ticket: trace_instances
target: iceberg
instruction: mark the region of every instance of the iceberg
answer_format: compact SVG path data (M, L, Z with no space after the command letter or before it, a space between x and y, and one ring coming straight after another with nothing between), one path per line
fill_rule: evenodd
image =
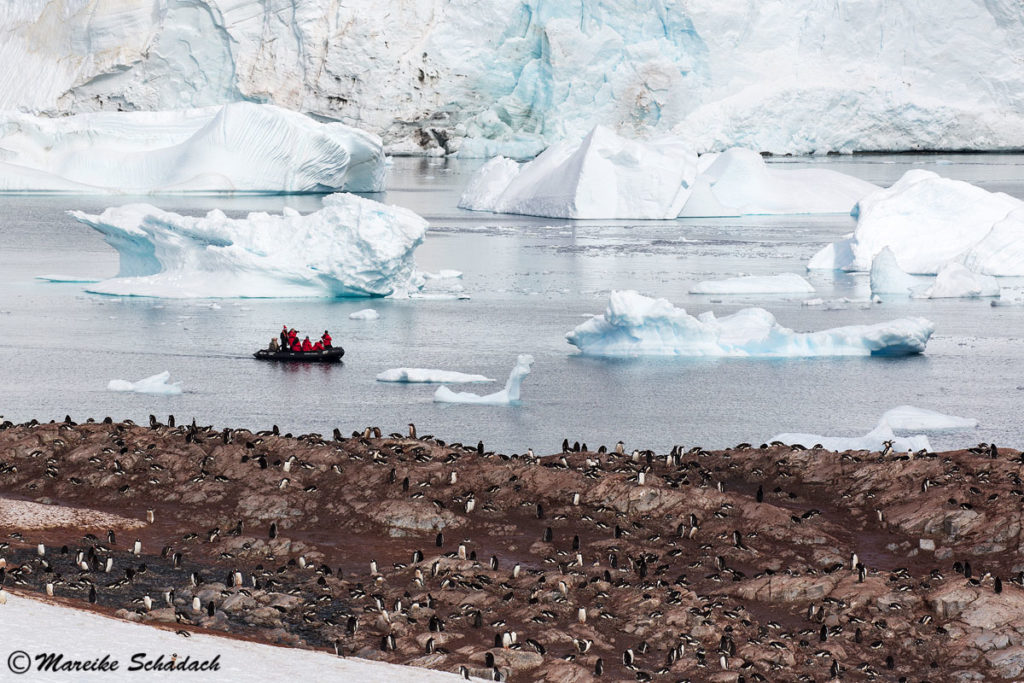
M1020 223L1024 213L1009 214L1024 210L1024 202L1003 193L993 193L965 182L941 177L930 171L917 169L906 172L892 187L879 190L861 199L854 210L857 226L852 236L826 247L813 257L807 267L811 269L840 269L850 271L867 271L875 256L888 246L902 270L914 274L936 274L950 261L969 260L989 275L1015 275L1024 271L1024 261L1014 258L1014 254L1024 252L1024 243L1004 255L999 249L1014 242L1015 224ZM994 227L1008 219L1008 223L993 234Z
M865 451L878 452L883 450L887 441L891 441L893 450L903 452L924 450L932 450L928 438L924 435L901 437L896 436L892 428L883 418L875 428L863 436L856 437L827 436L802 433L783 433L775 436L769 441L777 441L787 444L799 444L809 447L820 444L824 449L837 452L850 451Z
M654 299L630 290L611 292L605 313L594 316L567 334L565 338L585 355L614 357L619 356L666 355L700 357L822 357L867 355L896 356L922 353L934 330L934 325L924 318L903 318L883 323L842 327L807 333L799 333L778 324L772 314L762 308L748 308L718 319L710 311L694 317L664 299Z
M763 214L793 214L848 213L861 199L880 188L876 185L846 174L826 169L787 169L769 167L759 153L749 149L732 148L720 154L706 154L701 157L702 169L695 182L689 198L679 215L683 217L718 217Z
M101 233L106 241L120 253L120 271L116 277L89 286L87 291L104 294L177 298L288 297L355 297L401 295L416 286L414 252L424 239L427 222L411 211L345 193L325 196L321 210L305 215L286 207L280 216L257 211L237 220L215 209L203 217L184 216L141 203L106 209L100 216L72 210L71 215Z
M320 123L307 116L271 105L242 102L216 107L178 111L89 113L60 118L43 118L15 112L0 113L0 193L112 193L135 194L207 193L324 193L340 191L370 192L383 191L386 169L382 144L379 137L339 123Z
M1024 276L1024 207L1012 211L1002 220L994 224L988 234L968 250L962 259L964 265L972 271L980 274L996 276Z
M106 388L111 391L164 395L178 395L184 393L179 382L169 383L170 374L168 370L146 378L133 383L125 380L111 380Z
M994 277L974 273L960 263L950 262L941 268L933 284L921 292L920 297L934 299L943 298L960 298L989 297L1000 296L1000 286Z
M627 139L599 125L589 133L580 145L558 144L550 147L533 160L521 165L501 157L491 160L478 171L461 197L458 207L466 209L559 218L596 219L626 218L637 219L667 219L676 217L689 195L689 191L696 174L696 154L676 139L666 138L644 142Z
M411 368L402 367L383 371L376 376L376 380L381 382L412 383L482 383L494 382L494 380L485 376L476 374L469 374L458 372L433 369Z
M348 317L352 320L357 320L370 321L379 319L381 315L374 309L369 308L351 313Z
M785 273L771 276L744 276L712 281L702 281L689 290L691 294L716 294L720 295L741 294L807 294L814 293L815 289L805 278L793 273Z
M522 381L530 372L534 360L532 356L527 354L518 355L517 361L511 372L503 390L487 395L482 396L469 392L454 392L444 385L438 387L434 395L434 402L485 405L514 405L520 403L520 390Z
M909 295L912 289L918 285L918 281L900 268L892 251L889 247L884 247L873 259L870 272L870 286L872 294L888 294Z
M935 433L970 430L979 427L976 419L953 416L926 409L903 405L887 411L882 418L894 431L908 432L913 431L931 433Z

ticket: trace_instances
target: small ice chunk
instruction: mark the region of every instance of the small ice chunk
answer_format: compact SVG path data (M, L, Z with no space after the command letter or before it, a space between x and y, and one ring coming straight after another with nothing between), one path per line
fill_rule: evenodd
M524 354L518 356L516 364L511 372L503 390L487 395L482 396L469 392L453 392L448 387L443 385L437 389L434 395L434 402L486 405L514 405L519 403L521 383L530 372L534 360L532 355Z
M921 297L933 299L942 298L968 298L1000 296L1000 287L995 277L974 273L960 263L949 262L939 272L934 283L921 293Z
M769 441L777 441L787 444L799 444L809 447L819 444L827 450L839 452L856 450L879 451L885 449L885 442L891 441L893 449L900 452L915 451L923 449L932 450L926 435L917 435L906 437L897 437L892 428L883 418L875 428L866 435L859 437L828 436L803 433L783 433L772 437Z
M906 405L902 405L887 411L882 418L891 426L894 431L907 432L919 432L934 433L952 431L960 431L978 428L978 420L971 418L966 418L943 414L938 412Z
M426 272L421 272L421 274L426 280L449 279L454 279L463 277L463 273L460 271L449 269L442 269L436 273Z
M169 371L163 372L146 378L133 383L125 380L113 379L108 384L107 389L112 391L164 395L178 395L184 393L179 382L169 383Z
M483 383L496 381L491 378L481 375L433 369L413 368L404 367L387 370L378 374L376 380L382 382L413 383Z
M814 293L815 289L805 278L793 273L783 273L778 275L766 276L743 276L711 281L702 281L689 290L691 294L713 294L717 295L738 294L795 294Z
M918 281L912 276L903 271L899 266L895 256L889 247L885 247L873 258L870 274L870 286L873 294L890 294L909 295L911 289L917 285Z
M380 319L379 313L375 309L367 308L351 313L348 317L353 320L361 320L368 321Z

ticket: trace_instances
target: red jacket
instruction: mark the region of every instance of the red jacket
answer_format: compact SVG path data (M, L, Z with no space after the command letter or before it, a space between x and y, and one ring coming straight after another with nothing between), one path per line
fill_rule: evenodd
M312 351L313 347L311 343L307 337L301 344L301 350L305 352Z
M297 340L293 340L291 347L291 351L295 352L299 352L302 350L300 345Z
M321 339L325 347L331 347L332 343L332 339L329 334L325 332Z
M323 342L318 341L312 345L312 350L315 351L322 351L324 347L322 343Z

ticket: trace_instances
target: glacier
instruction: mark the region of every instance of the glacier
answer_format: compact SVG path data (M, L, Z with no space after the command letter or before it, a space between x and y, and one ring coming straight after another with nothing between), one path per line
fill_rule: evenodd
M340 123L320 123L306 116L271 105L240 102L219 107L157 112L99 112L50 119L16 112L0 113L0 193L112 193L135 194L203 193L322 193L338 191L382 192L387 168L380 138Z
M380 382L411 383L484 383L493 382L494 380L483 375L462 373L461 372L433 369L401 367L387 370L380 373L376 376L376 380Z
M168 370L132 383L134 382L116 379L109 382L107 387L109 391L164 395L179 395L183 393L180 382L169 383L170 374Z
M793 273L783 273L778 275L768 276L741 276L720 280L702 281L690 289L690 294L708 294L723 295L746 294L810 294L815 292L814 287L804 278Z
M313 0L10 0L0 9L1 109L58 115L94 111L187 109L238 101L263 102L343 122L379 134L393 153L531 156L557 142L581 140L597 123L629 135L676 133L699 152L738 146L781 154L930 149L1018 149L1024 147L1024 72L1017 61L1024 44L1024 17L1016 0L948 0L940 12L925 3L813 2L725 4L711 0L449 0L409 0L401 3Z
M1024 262L1018 257L1024 253L1024 202L1003 193L990 192L966 182L944 178L931 171L916 169L907 172L892 186L877 191L861 199L853 211L858 223L852 236L826 246L809 261L808 269L868 271L875 256L885 248L889 248L902 271L914 274L937 274L949 261L963 261L987 275L1017 275L1024 272Z
M761 308L748 308L719 319L710 311L694 317L664 299L651 298L631 290L611 292L605 312L586 321L567 334L565 338L585 355L614 357L629 356L750 357L824 357L870 355L897 356L922 353L934 330L934 324L923 318L903 318L879 324L848 326L807 333L799 333L778 324L771 313Z
M73 210L70 215L101 233L106 242L119 251L120 269L116 277L88 286L87 291L104 294L174 298L293 297L351 297L403 295L422 281L415 274L414 252L424 239L427 222L411 211L348 194L326 195L321 210L305 215L286 207L280 216L257 211L237 220L215 209L203 217L182 216L144 203L108 208L99 216Z
M504 389L494 393L482 396L471 392L454 392L444 385L440 386L434 393L434 402L464 404L487 405L519 405L522 380L530 373L534 359L532 355L522 354L517 357L516 363L509 375Z

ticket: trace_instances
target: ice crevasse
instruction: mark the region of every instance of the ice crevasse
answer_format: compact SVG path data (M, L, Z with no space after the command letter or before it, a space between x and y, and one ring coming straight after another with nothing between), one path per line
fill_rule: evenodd
M855 325L799 334L778 324L771 313L761 308L750 308L719 318L709 311L694 317L666 300L648 297L631 290L611 292L605 313L592 317L567 334L565 338L585 355L606 356L777 357L879 356L896 356L923 353L935 326L925 318L904 318L872 325Z
M320 123L304 115L271 105L240 102L219 107L153 112L98 112L58 118L43 118L15 112L0 113L0 192L164 194L191 193L323 193L340 191L373 192L384 190L386 166L381 140L377 136L339 123Z
M77 210L69 213L99 232L120 254L120 270L117 276L88 286L88 291L105 294L181 298L281 297L348 297L402 295L417 287L422 280L415 274L414 252L424 239L427 222L411 211L348 194L333 194L324 198L321 210L304 215L287 208L279 216L258 212L233 220L216 209L201 217L184 216L141 203L106 209L101 215L91 215Z

